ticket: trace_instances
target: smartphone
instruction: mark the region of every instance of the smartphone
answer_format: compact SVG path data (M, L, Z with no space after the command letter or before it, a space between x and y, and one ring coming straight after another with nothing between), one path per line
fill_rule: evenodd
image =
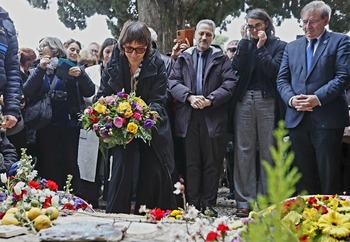
M176 33L176 38L178 43L187 43L185 39L187 38L189 42L190 46L193 46L194 33L196 31L193 29L184 29L180 30L177 30Z

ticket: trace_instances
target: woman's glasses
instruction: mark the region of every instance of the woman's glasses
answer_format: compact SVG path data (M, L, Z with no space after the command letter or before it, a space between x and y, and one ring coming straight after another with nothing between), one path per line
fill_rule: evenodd
M140 47L134 48L130 46L122 46L124 47L124 51L127 53L132 53L134 51L138 54L144 54L146 52L147 48L147 46L145 47Z

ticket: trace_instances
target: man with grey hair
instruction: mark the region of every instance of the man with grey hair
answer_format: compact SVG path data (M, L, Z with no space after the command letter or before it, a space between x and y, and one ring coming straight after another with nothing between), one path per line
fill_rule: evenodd
M349 86L349 75L346 68L350 50L350 37L343 34L327 31L325 27L329 24L332 9L322 1L311 1L301 11L302 24L305 36L290 43L286 46L277 80L277 87L287 107L285 120L292 143L292 149L295 153L295 164L303 176L297 187L298 192L305 190L310 194L334 194L339 193L339 163L341 159L341 143L344 127L349 125L348 107L344 90Z
M169 79L169 91L176 100L175 127L175 136L184 138L186 158L186 177L185 179L189 204L193 205L204 212L209 210L211 215L218 216L217 212L213 208L216 202L220 171L225 153L225 148L229 138L227 121L228 101L231 97L237 80L228 57L224 55L221 50L211 45L215 35L215 23L211 20L206 19L199 21L196 27L195 36L197 45L189 48L180 54L172 69Z

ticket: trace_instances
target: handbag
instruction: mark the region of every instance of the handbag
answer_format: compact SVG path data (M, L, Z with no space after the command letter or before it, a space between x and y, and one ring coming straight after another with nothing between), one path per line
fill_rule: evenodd
M53 88L57 82L57 77L55 76L50 86L50 88L49 92L44 94L41 99L35 102L27 104L29 105L25 107L24 118L24 122L27 127L27 128L37 130L42 128L49 124L51 122L52 114L51 98L50 93L52 92Z
M44 98L43 98L36 102L26 107L24 114L24 120L25 124L29 129L33 129L37 130L42 128L47 125L51 122L52 114L51 99L49 95L48 94L44 94Z

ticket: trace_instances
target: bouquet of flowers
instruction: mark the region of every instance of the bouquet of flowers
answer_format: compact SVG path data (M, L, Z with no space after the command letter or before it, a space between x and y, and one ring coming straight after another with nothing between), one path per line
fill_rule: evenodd
M123 145L124 147L134 138L140 138L145 142L149 142L152 138L152 129L160 120L160 116L156 111L152 111L148 105L139 97L136 97L135 92L128 94L122 91L117 93L117 95L102 97L95 103L91 106L85 109L80 119L85 130L94 130L101 141L100 144L101 148L112 148L118 145Z

